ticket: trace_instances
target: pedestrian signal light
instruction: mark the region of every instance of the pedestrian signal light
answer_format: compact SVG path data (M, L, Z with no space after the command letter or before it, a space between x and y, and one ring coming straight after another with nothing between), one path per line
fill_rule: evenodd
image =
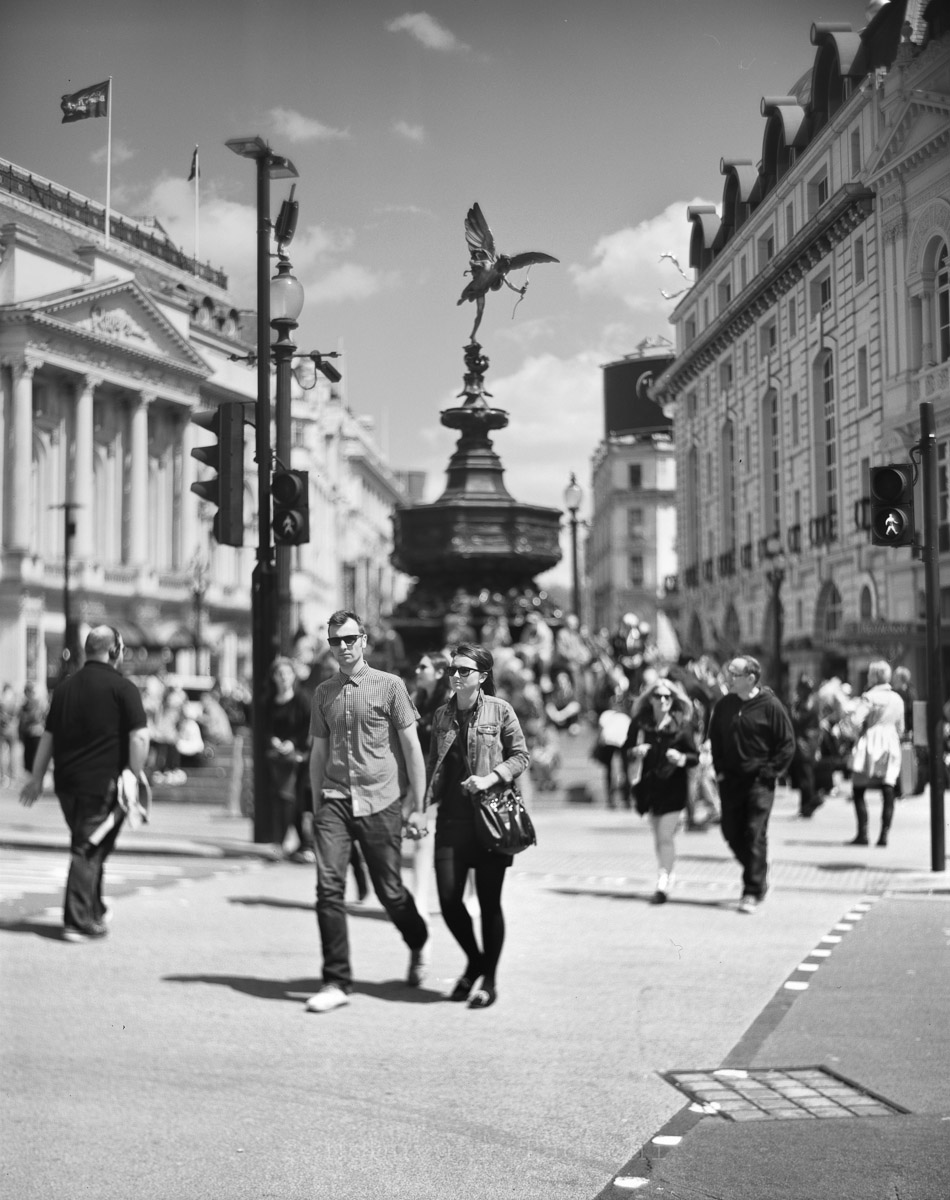
M914 471L911 464L890 464L870 468L871 540L873 545L896 547L908 546L914 544Z
M217 506L212 527L213 536L222 545L243 546L244 525L243 516L244 471L244 417L242 404L238 402L224 402L214 410L192 413L191 422L216 435L217 443L196 447L191 450L191 457L217 471L216 477L192 483L190 490L203 499Z
M273 473L271 489L273 504L273 518L272 525L276 545L298 545L308 543L310 539L309 520L309 479L307 471L291 470L282 470Z

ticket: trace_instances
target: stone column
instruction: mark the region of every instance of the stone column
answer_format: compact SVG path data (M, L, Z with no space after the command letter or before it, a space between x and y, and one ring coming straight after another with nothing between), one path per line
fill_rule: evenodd
M148 419L149 407L155 398L154 394L142 393L134 404L131 417L130 514L130 535L129 560L131 565L139 566L146 565L149 559L148 546Z
M190 561L198 550L205 554L207 547L200 545L200 533L198 516L199 498L189 490L196 477L196 460L191 457L191 451L195 444L194 427L187 415L182 425L181 446L182 459L180 508L181 532L181 554L183 563Z
M35 372L41 363L28 358L12 363L13 399L11 483L9 498L12 510L9 525L11 550L29 551L32 537L32 473L33 381Z
M921 297L922 346L921 347L921 368L926 369L936 365L934 354L934 331L933 308L933 295L926 287Z
M77 381L76 390L73 485L71 499L77 506L74 514L76 533L73 545L73 553L79 562L91 560L95 544L94 457L94 394L102 379L92 376L84 376Z

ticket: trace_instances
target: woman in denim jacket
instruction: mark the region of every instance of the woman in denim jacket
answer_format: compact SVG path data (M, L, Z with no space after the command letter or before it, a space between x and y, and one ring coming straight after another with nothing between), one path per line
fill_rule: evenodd
M468 1008L487 1008L496 1001L496 972L506 931L500 899L506 870L512 857L486 852L476 841L473 797L499 784L510 784L528 767L529 755L521 727L511 704L495 695L492 654L481 648L464 643L455 649L449 670L452 698L437 711L432 728L426 806L438 805L435 838L435 870L441 910L446 925L467 957L466 965L449 998L454 1001L468 1001ZM480 951L470 915L464 903L464 891L469 871L474 870L476 892L481 910L482 944Z

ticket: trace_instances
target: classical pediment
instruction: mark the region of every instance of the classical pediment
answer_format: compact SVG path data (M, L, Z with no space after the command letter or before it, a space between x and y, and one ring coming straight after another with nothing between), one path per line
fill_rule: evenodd
M950 133L950 97L943 94L919 91L909 97L888 129L886 137L874 152L869 163L869 183L880 185L895 173L937 154L946 155Z
M83 340L92 342L115 353L145 359L204 378L212 372L209 365L163 314L133 279L109 284L92 285L40 298L18 307L29 310L36 324L54 328L61 333L72 333Z

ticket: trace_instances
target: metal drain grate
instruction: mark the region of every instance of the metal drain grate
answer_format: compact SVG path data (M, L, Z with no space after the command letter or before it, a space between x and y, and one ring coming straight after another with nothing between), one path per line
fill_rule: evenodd
M733 1121L884 1116L907 1113L905 1109L822 1067L800 1068L729 1069L665 1072L663 1078L693 1099L700 1111L725 1117Z

